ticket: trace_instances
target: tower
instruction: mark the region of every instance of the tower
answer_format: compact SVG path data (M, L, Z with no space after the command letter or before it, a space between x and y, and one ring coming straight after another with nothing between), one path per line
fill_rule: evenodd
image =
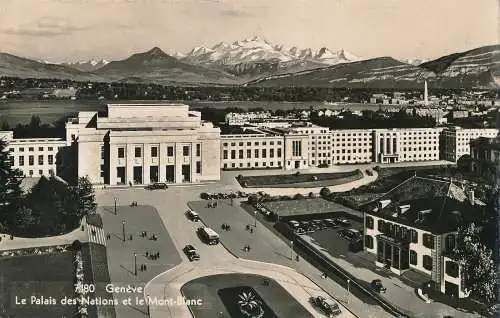
M427 106L428 106L429 103L428 98L428 90L427 81L425 81L424 88L424 105Z

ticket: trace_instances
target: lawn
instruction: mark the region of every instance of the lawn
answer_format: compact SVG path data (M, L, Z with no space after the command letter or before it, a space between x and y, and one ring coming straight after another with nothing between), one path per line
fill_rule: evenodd
M237 303L241 291L252 292L257 300L261 301L265 316L262 318L275 318L279 317L284 318L295 317L308 318L313 316L278 283L272 279L268 279L268 285L264 284L265 277L259 275L234 273L208 276L195 279L187 283L181 287L181 293L188 299L203 299L204 306L189 306L194 318L233 317L244 317L240 312Z
M23 317L30 318L35 317L39 318L50 317L72 317L75 310L75 306L64 306L60 305L60 299L66 296L72 298L74 294L73 289L74 274L73 257L72 252L60 252L50 254L7 257L0 258L0 313L6 315L3 317ZM51 297L56 300L58 304L54 305L42 305L30 304L30 296L42 296L48 299ZM15 296L19 298L27 298L27 305L15 305Z
M359 169L354 171L333 173L322 173L298 174L294 173L292 174L270 175L247 176L237 179L241 185L248 188L265 187L271 188L276 187L276 188L283 187L306 187L319 187L332 186L346 183L361 179L363 175Z
M273 201L262 203L265 208L273 212L278 214L280 217L285 216L293 215L314 214L334 212L351 212L357 215L360 213L356 211L352 211L348 208L337 203L320 198L315 198L311 199L295 200Z

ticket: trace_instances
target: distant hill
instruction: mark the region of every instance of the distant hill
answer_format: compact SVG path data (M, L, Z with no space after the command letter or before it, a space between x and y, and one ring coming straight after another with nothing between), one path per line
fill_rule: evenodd
M68 66L69 67L85 72L92 72L108 64L110 62L102 58L102 60L94 60L82 61L67 63L61 63L60 65Z
M247 85L268 86L304 86L321 87L380 88L414 88L421 87L421 81L435 77L434 73L416 66L404 63L396 60L390 57L382 57L361 61L342 64L306 71L263 78L247 83Z
M83 81L88 80L101 80L101 78L91 73L84 72L62 65L42 63L28 59L19 57L6 53L0 53L0 76L8 76L26 78L55 78L79 80Z
M237 83L238 79L234 76L219 70L212 69L202 66L187 64L167 54L160 49L156 47L148 51L135 54L124 60L111 62L95 71L95 74L116 81L153 82L162 84L177 83L195 83L206 84L210 83L229 84Z

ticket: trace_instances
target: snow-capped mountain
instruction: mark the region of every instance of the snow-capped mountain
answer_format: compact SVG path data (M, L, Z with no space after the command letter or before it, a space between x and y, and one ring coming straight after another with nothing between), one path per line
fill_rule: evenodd
M332 51L325 47L315 50L310 48L302 49L295 47L288 48L282 45L276 45L262 38L257 36L234 42L231 44L221 42L211 47L196 47L179 59L184 62L222 68L231 73L239 75L258 75L259 72L270 73L280 73L328 66L343 63L348 63L360 60L360 58L342 49L338 51Z
M427 59L400 59L401 62L415 66L419 66L419 65L424 63L428 61Z
M97 60L93 59L91 60L86 60L82 61L72 62L61 63L61 65L63 65L86 72L91 72L96 70L108 64L110 62L104 59Z

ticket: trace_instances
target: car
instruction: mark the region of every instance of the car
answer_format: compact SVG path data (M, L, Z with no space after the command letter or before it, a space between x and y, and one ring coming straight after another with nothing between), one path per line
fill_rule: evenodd
M156 182L146 186L146 189L149 190L163 190L168 189L168 185L165 183L160 182Z
M324 219L323 222L329 227L334 227L336 226L336 222L332 219Z
M195 222L198 222L200 220L199 215L198 213L194 211L189 209L189 210L186 211L186 215L187 215L189 219Z
M372 289L376 291L377 292L381 293L385 293L387 289L383 285L380 279L376 279L372 281L371 284Z
M329 317L334 317L342 313L339 306L334 300L328 299L322 296L317 296L315 297L311 297L311 302L320 309Z
M190 261L199 260L200 260L200 256L197 251L195 247L191 245L186 245L183 250L186 255Z
M303 228L299 227L295 229L296 233L299 234L304 234L305 232L305 230Z
M291 226L290 227L294 228L298 228L300 225L300 223L296 221L292 220L287 223Z
M342 229L338 231L338 235L349 240L355 240L360 237L361 237L361 232L355 229Z
M335 222L340 225L344 227L348 227L352 224L351 223L348 219L344 218L339 218L335 219Z
M320 229L322 229L326 228L325 224L320 220L314 220L312 221L313 225L314 225Z

